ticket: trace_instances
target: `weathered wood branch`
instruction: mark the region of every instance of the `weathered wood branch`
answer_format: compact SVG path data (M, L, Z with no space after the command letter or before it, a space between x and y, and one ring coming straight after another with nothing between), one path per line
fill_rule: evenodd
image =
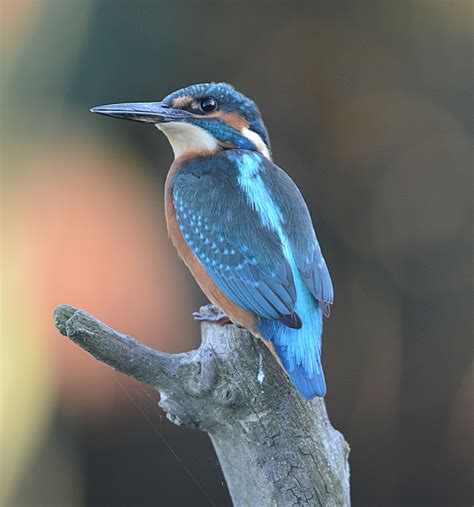
M299 396L267 348L245 330L233 325L202 324L202 343L198 350L180 354L167 354L156 351L108 327L86 313L63 304L55 309L55 322L58 330L96 358L117 370L153 387L161 393L160 404L172 422L202 429L210 435L235 506L285 506L289 505L350 506L349 486L348 446L341 434L331 427L323 399L318 399L308 402Z

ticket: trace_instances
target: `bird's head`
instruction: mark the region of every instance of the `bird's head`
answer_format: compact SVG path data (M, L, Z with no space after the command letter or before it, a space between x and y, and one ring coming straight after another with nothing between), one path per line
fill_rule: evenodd
M257 151L270 158L270 143L267 131L261 117L259 109L253 101L234 89L229 83L207 83L188 86L172 93L159 102L129 103L115 104L95 107L90 110L97 113L115 117L155 124L168 137L176 158L193 153L200 154L213 153L219 150L232 149L243 149Z

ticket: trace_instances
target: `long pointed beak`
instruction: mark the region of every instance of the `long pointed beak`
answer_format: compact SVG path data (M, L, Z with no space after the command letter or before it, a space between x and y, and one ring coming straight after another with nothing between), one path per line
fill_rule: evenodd
M113 117L142 122L155 124L160 123L176 121L181 121L193 115L187 111L179 109L175 109L165 105L161 102L144 102L142 103L124 103L98 106L91 109L91 112Z

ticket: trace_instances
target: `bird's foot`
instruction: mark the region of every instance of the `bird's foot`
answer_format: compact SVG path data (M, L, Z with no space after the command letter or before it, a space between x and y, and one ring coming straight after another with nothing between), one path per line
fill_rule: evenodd
M228 316L224 313L217 307L211 304L206 305L201 307L198 312L193 312L194 319L201 321L206 321L216 323L222 325L232 323Z

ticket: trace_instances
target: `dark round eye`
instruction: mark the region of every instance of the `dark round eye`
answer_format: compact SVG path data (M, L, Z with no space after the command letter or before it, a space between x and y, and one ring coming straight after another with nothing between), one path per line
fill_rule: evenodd
M201 100L200 105L201 109L205 112L209 112L213 111L218 108L217 107L217 100L212 97L206 97Z

